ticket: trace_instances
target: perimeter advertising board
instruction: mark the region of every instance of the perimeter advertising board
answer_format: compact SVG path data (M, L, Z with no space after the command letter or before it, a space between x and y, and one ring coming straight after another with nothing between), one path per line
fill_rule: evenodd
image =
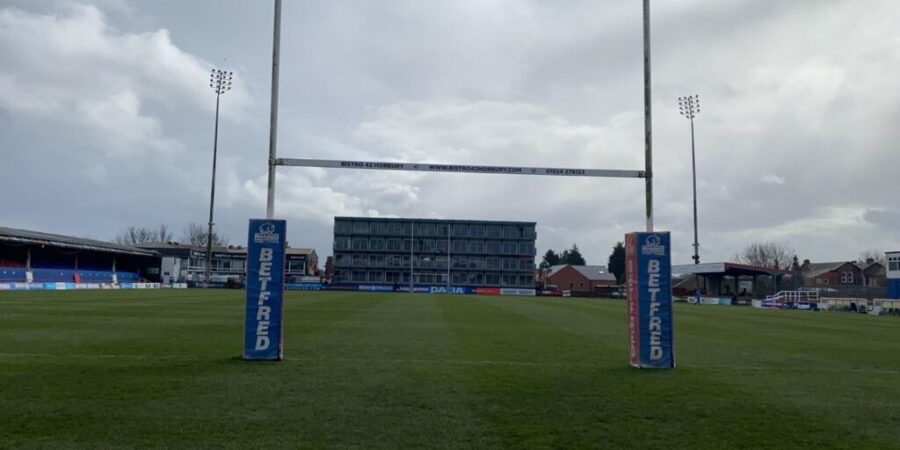
M243 358L247 360L283 360L283 304L286 238L286 222L282 220L251 219L249 223L247 265L245 325Z
M629 327L629 342L631 365L640 368L675 368L673 333L670 238L669 232L645 233L644 231L626 234L626 280Z

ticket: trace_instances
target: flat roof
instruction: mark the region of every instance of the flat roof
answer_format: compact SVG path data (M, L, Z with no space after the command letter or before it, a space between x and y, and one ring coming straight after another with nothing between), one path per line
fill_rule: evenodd
M782 275L792 273L788 270L778 269L727 262L720 262L716 263L693 264L675 265L672 268L672 274L683 274L716 275L726 276L757 275Z
M172 242L163 242L159 243L153 243L139 244L138 247L145 249L152 249L161 252L172 254L169 250L179 251L188 251L192 250L205 253L207 248L204 246L192 246L187 244ZM212 253L247 254L247 248L242 246L238 247L227 247L217 246L212 248ZM286 254L294 255L301 254L310 255L315 253L315 250L310 248L289 248L286 249Z
M5 242L19 244L46 245L65 248L142 256L156 256L156 252L124 245L84 238L74 237L36 231L4 227L0 227L0 242Z

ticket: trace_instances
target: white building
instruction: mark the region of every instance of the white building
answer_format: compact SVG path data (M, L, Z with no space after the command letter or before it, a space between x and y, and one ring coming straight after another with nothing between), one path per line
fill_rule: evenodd
M892 252L886 252L885 256L886 270L886 277L887 297L895 299L900 299L900 251L894 251Z

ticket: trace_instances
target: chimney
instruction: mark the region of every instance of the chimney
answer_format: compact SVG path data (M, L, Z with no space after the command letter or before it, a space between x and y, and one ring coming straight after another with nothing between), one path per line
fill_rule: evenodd
M866 259L866 263L868 264L872 264L876 261L871 257L869 257Z

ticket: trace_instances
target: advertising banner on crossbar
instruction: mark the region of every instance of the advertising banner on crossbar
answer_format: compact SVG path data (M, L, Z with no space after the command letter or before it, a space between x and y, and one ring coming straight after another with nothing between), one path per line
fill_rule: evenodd
M247 360L283 360L283 305L286 239L286 222L282 220L271 220L251 219L249 223L247 268L245 326L243 358Z
M670 238L669 232L646 233L637 232L626 234L626 281L628 312L630 362L632 366L640 368L675 368L673 329Z

